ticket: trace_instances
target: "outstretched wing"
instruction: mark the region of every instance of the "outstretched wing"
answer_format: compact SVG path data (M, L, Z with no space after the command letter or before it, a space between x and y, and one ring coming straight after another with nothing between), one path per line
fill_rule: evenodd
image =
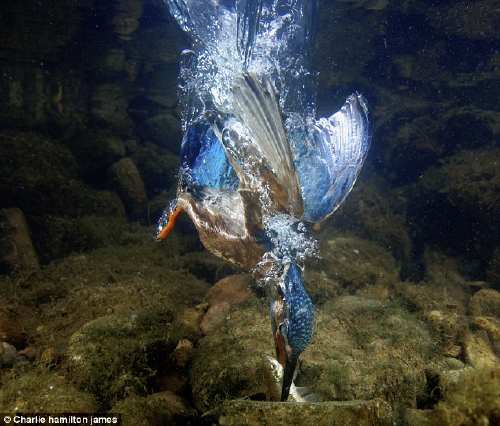
M311 143L302 145L295 154L295 165L299 177L304 205L304 212L303 219L312 222L319 222L325 219L335 211L343 202L353 187L366 157L370 143L370 133L367 106L363 97L358 94L352 94L340 110L328 118L321 118L310 128Z

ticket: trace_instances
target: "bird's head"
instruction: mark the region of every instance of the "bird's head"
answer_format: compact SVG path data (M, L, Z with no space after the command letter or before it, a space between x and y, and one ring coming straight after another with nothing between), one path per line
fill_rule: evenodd
M299 357L311 340L314 327L314 308L310 298L304 287L300 268L292 262L286 268L277 291L277 296L271 305L271 318L277 358L283 369L283 379L281 401L287 401Z

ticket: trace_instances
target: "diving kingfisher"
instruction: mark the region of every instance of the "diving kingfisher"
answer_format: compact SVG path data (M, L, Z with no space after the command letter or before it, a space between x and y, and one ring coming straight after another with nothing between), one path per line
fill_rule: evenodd
M170 11L182 28L192 37L194 50L184 51L181 72L181 87L185 111L179 180L176 200L166 220L159 225L158 240L167 238L181 213L185 212L193 222L205 247L214 254L253 273L273 287L274 298L269 308L277 361L283 368L281 402L288 399L299 357L311 341L314 328L314 306L305 288L302 276L303 262L308 246L299 238L306 233L304 223L321 223L338 208L352 189L364 162L370 143L368 112L365 100L359 93L351 94L338 112L326 118L315 119L309 107L311 95L307 88L307 81L311 76L304 66L307 53L306 44L311 44L310 17L314 10L312 0L216 0L208 2L199 0L168 0Z

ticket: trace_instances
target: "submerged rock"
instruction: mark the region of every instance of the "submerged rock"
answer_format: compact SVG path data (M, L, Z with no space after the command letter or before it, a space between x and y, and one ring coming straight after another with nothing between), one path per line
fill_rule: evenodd
M231 308L244 302L253 297L249 287L252 282L250 275L239 274L226 277L219 281L208 291L207 295L208 309L201 321L200 326L202 333L206 335L216 330L223 323Z
M253 296L250 290L250 286L252 282L251 276L244 274L239 274L237 275L231 275L220 280L210 288L207 294L207 301L210 306L225 302L232 306L242 303L248 300Z
M431 23L434 28L445 33L449 36L456 36L464 38L477 39L498 39L498 32L499 12L495 8L496 2L488 0L481 0L471 3L463 0L455 2L451 5L441 6L428 8L428 16Z
M165 190L165 189L173 186L175 179L175 175L178 170L179 162L178 157L168 153L153 144L145 144L138 147L132 156L132 158L144 180L144 184L148 194L153 196Z
M469 309L472 316L491 316L496 318L500 320L500 292L493 289L482 289L473 295L470 301Z
M177 367L181 368L185 368L191 360L193 352L193 344L190 340L186 339L180 339L174 351L174 356Z
M487 277L489 282L490 282L498 288L500 288L500 248L496 248L489 262L487 273Z
M424 323L396 304L357 296L346 296L326 303L318 309L316 332L311 345L302 355L302 365L298 380L310 386L326 400L341 400L382 398L394 405L415 406L417 398L424 389L426 381L425 370L433 354L433 342L430 334Z
M484 368L478 369L472 368L465 370L459 376L455 383L448 387L443 398L433 409L421 410L406 410L405 419L409 426L455 426L478 425L497 425L500 418L500 370L497 365L495 368Z
M59 373L40 369L35 369L12 374L2 377L2 385L0 388L0 410L4 413L15 413L19 412L28 413L66 413L70 412L95 413L97 409L97 405L94 399L87 393L81 392L68 382L65 377Z
M131 39L134 32L138 29L143 11L143 0L116 0L114 3L114 8L116 13L113 18L112 21L113 30L121 39L126 41Z
M276 391L277 385L271 376L270 362L265 358L274 352L268 317L266 308L254 301L242 304L233 309L229 309L217 328L199 341L194 353L190 375L194 402L197 409L204 412L214 408L224 400L245 397L269 400Z
M376 243L347 234L341 234L329 239L325 239L321 248L321 258L318 265L314 265L314 269L325 273L327 277L339 283L342 288L350 292L376 285L389 285L399 281L398 270L393 256L386 250ZM310 288L314 299L314 288ZM321 299L316 301L320 303Z
M134 218L140 217L144 212L146 206L147 198L143 180L134 162L129 158L124 158L111 166L108 173L109 175L110 183L116 190L122 199L129 214Z
M138 425L151 426L173 424L186 424L195 414L195 410L182 398L168 391L153 394L146 397L135 396L131 396L117 403L112 407L111 412L121 414L124 426L134 426Z
M15 347L5 342L0 342L0 368L3 367L8 367L12 366L16 359L17 352Z
M22 348L26 345L27 337L21 323L17 317L20 313L16 310L9 306L0 305L0 340L11 344L17 348Z
M23 212L19 208L0 209L0 229L2 232L0 239L0 270L23 272L31 271L39 269L39 264L38 257L33 245L29 229Z
M97 86L92 94L90 101L91 107L91 115L97 123L106 125L123 135L129 134L132 127L132 121L129 116L127 111L128 105L128 100L124 89L120 84L107 83Z
M481 333L467 333L464 343L465 356L468 363L476 368L493 367L499 364L499 360L495 354L489 343L487 335L481 335Z
M345 231L353 232L357 236L377 243L389 251L399 262L408 259L411 249L411 241L405 224L404 213L404 207L395 202L395 197L391 192L386 183L373 180L361 182L354 189L346 201L331 219L332 233L337 232L339 228Z
M160 360L174 349L179 339L184 333L180 325L174 323L174 314L167 309L161 311L140 312L128 315L111 315L98 318L86 324L70 337L67 355L71 377L79 384L81 388L95 395L98 400L102 402L114 401L130 393L145 394L150 387L157 370L160 366Z
M146 140L153 142L162 148L167 150L171 153L177 154L180 149L182 138L181 122L172 112L167 112L151 116L150 116L138 123L140 132Z
M389 404L382 400L362 401L335 401L319 403L277 403L237 400L225 402L217 411L218 417L218 424L228 426L256 426L265 424L274 425L280 424L294 426L310 425L325 426L343 426L348 425L371 426L387 426L392 425L392 410Z
M83 133L78 137L70 140L68 143L74 155L78 160L78 165L82 175L88 182L99 183L103 178L108 167L126 155L124 142L120 137L108 131L96 130L90 130Z

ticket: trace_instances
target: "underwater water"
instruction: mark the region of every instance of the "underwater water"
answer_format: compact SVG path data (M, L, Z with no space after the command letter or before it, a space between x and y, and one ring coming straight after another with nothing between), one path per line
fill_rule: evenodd
M500 54L499 9L497 0L457 1L409 0L137 0L41 2L22 0L2 5L0 23L0 331L0 419L17 414L91 413L101 416L120 414L123 425L191 424L306 425L500 425ZM283 374L289 379L290 393L283 398ZM154 241L157 231L169 236L162 242Z

